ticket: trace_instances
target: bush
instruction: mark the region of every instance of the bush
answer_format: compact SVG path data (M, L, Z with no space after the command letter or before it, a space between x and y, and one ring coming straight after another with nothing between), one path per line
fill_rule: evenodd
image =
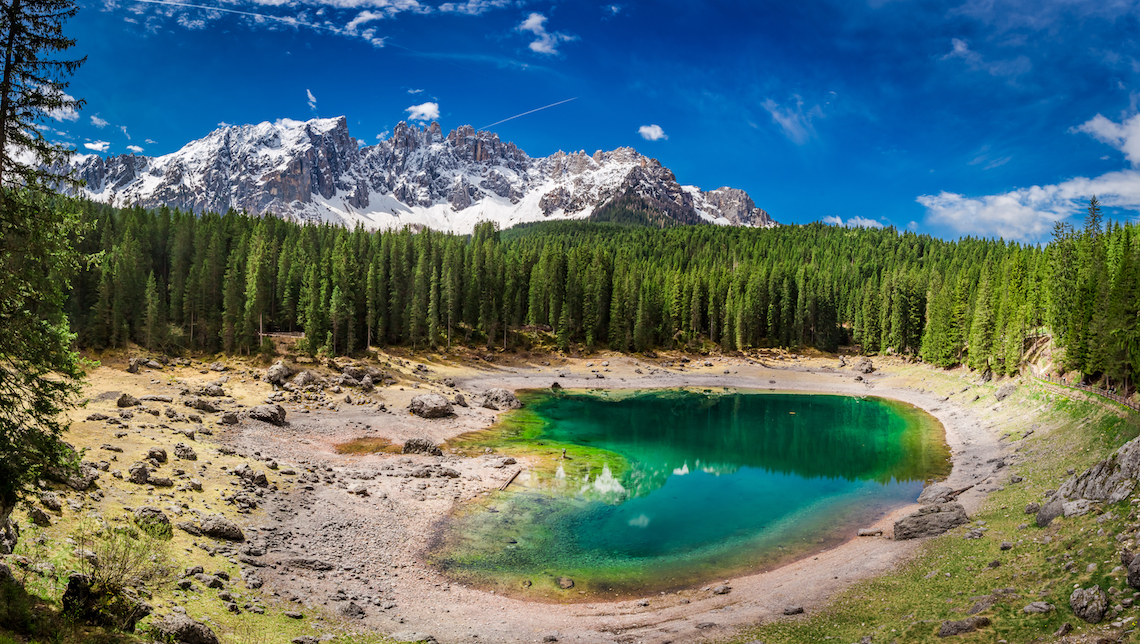
M93 589L99 592L119 593L126 588L142 584L160 584L169 580L174 570L169 567L168 546L162 535L150 525L138 526L128 519L125 525L112 527L89 520L83 522L72 535L77 544L76 548L82 562L81 570L91 577Z

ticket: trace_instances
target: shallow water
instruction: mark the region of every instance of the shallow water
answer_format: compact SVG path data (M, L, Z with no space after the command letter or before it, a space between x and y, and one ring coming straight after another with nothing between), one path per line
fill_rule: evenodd
M874 398L765 392L667 391L530 394L525 409L510 415L496 427L467 438L471 446L494 446L538 458L541 466L535 476L484 503L471 504L443 522L427 558L458 580L515 594L563 598L585 592L591 595L637 595L716 580L745 571L758 571L824 549L850 537L856 527L916 498L925 480L947 475L950 460L941 425L926 413L905 404ZM574 579L575 587L569 593L556 585L560 576Z

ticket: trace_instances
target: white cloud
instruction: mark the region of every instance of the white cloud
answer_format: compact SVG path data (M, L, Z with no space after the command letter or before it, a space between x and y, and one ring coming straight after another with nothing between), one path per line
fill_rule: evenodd
M91 124L98 128L102 129L110 123L96 115L90 116Z
M612 17L618 15L624 9L624 5L610 4L603 7L604 12L607 17Z
M1117 123L1099 114L1071 131L1085 133L1123 152L1133 168L1108 173L1092 178L1078 177L1056 184L1022 188L995 195L971 197L944 191L937 195L922 195L916 200L926 207L926 222L946 226L962 234L993 236L1030 241L1039 240L1049 232L1054 223L1080 213L1094 194L1107 207L1140 211L1140 115L1134 115Z
M191 18L186 14L180 14L176 22L181 26L191 31L204 29L206 26L206 21L201 18Z
M96 141L92 142L88 142L84 143L84 147L90 150L97 152L105 152L108 150L110 143L103 141Z
M136 145L127 145L127 149L132 152L138 154L142 153L145 150L141 147Z
M74 122L79 119L78 111L73 107L66 107L49 111L47 115L56 120ZM75 98L65 93L62 93L62 97L64 101L74 101Z
M668 137L660 126L655 124L639 126L638 132L644 140L654 141L664 139L668 140Z
M149 138L146 138L144 142L151 145L156 144L156 141L153 140Z
M128 140L132 139L131 138L127 130L127 126L119 126L120 131L121 130Z
M550 55L558 54L557 48L560 43L577 40L577 36L556 32L548 32L545 27L547 17L538 13L531 13L520 25L516 27L516 31L533 33L538 38L529 44L529 48L535 52Z
M345 30L350 34L355 34L359 26L373 21L385 18L383 13L366 10L361 12L352 20L346 25Z
M438 9L442 12L449 13L460 13L468 15L479 15L487 11L492 9L505 7L511 5L511 0L467 0L467 2L458 3L450 2L439 5Z
M844 221L840 216L824 216L821 221L825 224L849 228L856 228L860 227L867 228L881 228L885 225L878 221L858 216L853 216Z
M950 52L942 56L942 60L960 58L965 61L970 68L975 71L985 71L991 75L1012 78L1029 71L1032 67L1030 60L1024 56L1019 56L1008 60L988 61L979 53L970 49L968 43L955 37L952 41L952 48Z
M823 118L823 110L818 104L804 112L804 100L798 96L794 96L795 105L782 107L770 98L766 99L762 105L771 115L773 122L779 125L787 138L799 145L806 143L809 139L815 136L815 132L812 122L814 118Z
M310 89L306 89L307 98L310 109L315 113L317 109L317 100L313 94Z
M422 89L408 89L407 91L408 93L413 95L421 93L425 90Z
M439 107L438 103L432 102L426 102L422 104L411 106L405 110L408 114L409 120L416 121L425 121L439 119Z

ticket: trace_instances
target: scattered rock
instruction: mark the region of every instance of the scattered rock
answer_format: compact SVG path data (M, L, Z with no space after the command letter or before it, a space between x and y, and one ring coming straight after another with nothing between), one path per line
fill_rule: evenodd
M234 425L240 421L236 412L229 411L223 413L221 419L221 423L228 425Z
M862 357L854 366L853 368L856 372L864 374L869 374L875 371L872 361L866 357Z
M40 501L43 506L54 511L61 511L62 507L62 504L58 496L52 492L43 492L40 496Z
M212 630L206 625L180 613L173 613L163 617L152 624L153 631L160 639L187 644L219 644L219 640Z
M563 590L567 590L573 588L575 584L573 580L567 577L563 576L557 579L558 586Z
M126 393L124 393L119 396L116 403L118 408L127 408L140 405L140 401L136 398Z
M244 534L240 528L234 523L228 519L220 515L212 515L201 521L200 530L202 533L213 538L239 542L245 539Z
M1064 514L1063 502L1060 498L1056 498L1050 501L1040 508L1036 515L1036 523L1038 527L1043 528L1048 526L1052 520Z
M523 406L514 393L509 390L502 388L496 388L487 391L482 397L481 406L485 408L496 410L509 410L518 409Z
M800 614L804 614L804 608L801 606L786 606L783 610L783 615L788 616Z
M962 505L956 502L949 502L926 506L914 513L897 521L894 526L894 540L903 540L933 536L941 534L957 526L966 524L969 520Z
M1025 506L1024 514L1036 514L1040 511L1041 507L1040 503L1035 502L1031 502Z
M956 621L946 621L942 623L938 633L938 637L946 637L955 636L975 631L980 628L988 627L991 622L988 617L980 616L976 616L964 620Z
M292 370L282 362L278 361L266 371L264 378L266 382L279 386L283 385L288 377L292 374Z
M344 617L352 619L364 619L365 615L365 611L358 605L354 602L350 602L341 608L339 612Z
M711 590L713 594L721 595L728 594L732 589L727 585L718 585Z
M287 611L282 614L286 617L299 620L304 618L304 615L302 613L294 611Z
M174 455L181 460L197 461L197 454L191 447L183 443L176 443L173 449Z
M918 497L917 502L923 505L944 503L953 499L953 489L947 486L935 484L926 487Z
M34 524L41 527L50 527L52 524L50 517L44 510L36 506L29 506L26 508L29 520Z
M158 508L150 506L144 506L135 510L133 514L135 522L141 526L154 532L169 534L171 530L171 522L165 513Z
M302 568L317 571L325 571L332 570L336 567L331 563L316 558L300 557L296 557L285 561L286 565L297 568Z
M1088 623L1093 624L1100 623L1108 609L1108 597L1098 584L1085 589L1077 588L1072 593L1070 597L1070 605L1075 615Z
M408 409L414 414L420 417L429 419L446 417L453 414L453 408L451 403L442 395L433 393L417 395L411 400Z
M129 470L129 476L128 480L139 485L144 485L148 483L150 471L146 465L142 463L135 463L130 466Z
M863 528L865 529L859 529L856 536L863 537L872 537L881 536L883 531L880 529Z
M91 414L86 417L86 420L94 422L103 421L107 420L109 417L104 414L95 412Z
M279 426L285 425L286 411L280 404L271 404L269 405L261 405L253 407L248 410L247 414L250 419L256 420Z
M146 458L151 459L159 463L166 463L168 459L166 450L158 447L150 447Z
M454 404L468 409L469 405L466 399L462 393L457 393L454 398Z
M995 393L995 398L1000 402L1012 395L1017 389L1017 384L1013 382L1007 382L1000 387Z
M1029 604L1023 608L1023 612L1030 614L1041 614L1050 612L1055 610L1055 606L1046 602L1040 601L1036 601Z
M402 449L402 453L407 454L423 454L441 456L443 451L431 441L425 438L412 438L405 442Z

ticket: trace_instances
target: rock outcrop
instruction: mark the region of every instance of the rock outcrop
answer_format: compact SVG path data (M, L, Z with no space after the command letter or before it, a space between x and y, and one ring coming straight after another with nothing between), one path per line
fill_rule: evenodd
M968 523L969 519L962 505L956 502L947 502L928 505L914 513L897 521L894 526L894 540L903 540L935 536L943 533L955 527Z

